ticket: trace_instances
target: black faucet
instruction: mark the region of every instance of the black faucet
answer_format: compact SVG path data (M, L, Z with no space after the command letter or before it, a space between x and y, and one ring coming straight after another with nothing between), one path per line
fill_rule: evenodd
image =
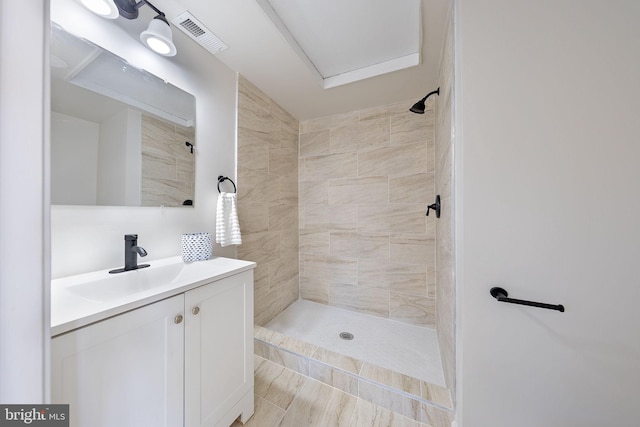
M111 274L119 273L143 268L151 266L149 264L145 264L137 265L137 259L138 255L143 257L147 255L147 253L145 249L137 245L137 234L128 234L124 236L125 244L125 264L124 268L117 269L109 271L110 275Z

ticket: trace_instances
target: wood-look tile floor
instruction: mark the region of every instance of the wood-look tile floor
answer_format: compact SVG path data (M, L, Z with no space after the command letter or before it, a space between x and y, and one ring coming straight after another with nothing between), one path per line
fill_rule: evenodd
M418 427L429 427L425 424L420 423L363 400L255 355L254 359L255 385L255 409L253 417L244 425L247 427ZM241 423L237 420L231 427L242 427Z

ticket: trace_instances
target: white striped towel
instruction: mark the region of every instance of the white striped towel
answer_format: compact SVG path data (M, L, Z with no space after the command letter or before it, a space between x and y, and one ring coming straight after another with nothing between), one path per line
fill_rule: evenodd
M217 203L216 222L216 243L220 244L223 247L231 245L240 245L242 242L237 212L237 199L235 193L230 193L220 192Z

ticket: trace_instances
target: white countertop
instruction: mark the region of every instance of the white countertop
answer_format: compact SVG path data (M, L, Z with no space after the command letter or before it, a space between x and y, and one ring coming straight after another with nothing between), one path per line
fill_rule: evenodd
M182 293L195 288L256 267L254 262L218 257L205 261L186 263L178 256L147 262L152 265L144 269L130 271L113 275L106 270L94 272L52 280L51 285L51 335L55 336L160 300ZM139 290L125 295L103 299L80 296L76 290L86 283L113 280L114 276L131 275L122 279L134 279L140 275L151 276L173 266L178 275L168 283ZM100 284L108 291L108 285Z

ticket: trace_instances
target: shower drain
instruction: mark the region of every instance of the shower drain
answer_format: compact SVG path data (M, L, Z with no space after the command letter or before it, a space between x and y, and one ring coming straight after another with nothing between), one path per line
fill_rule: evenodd
M340 338L344 340L352 340L354 339L354 335L352 333L346 332L341 332L339 335Z

